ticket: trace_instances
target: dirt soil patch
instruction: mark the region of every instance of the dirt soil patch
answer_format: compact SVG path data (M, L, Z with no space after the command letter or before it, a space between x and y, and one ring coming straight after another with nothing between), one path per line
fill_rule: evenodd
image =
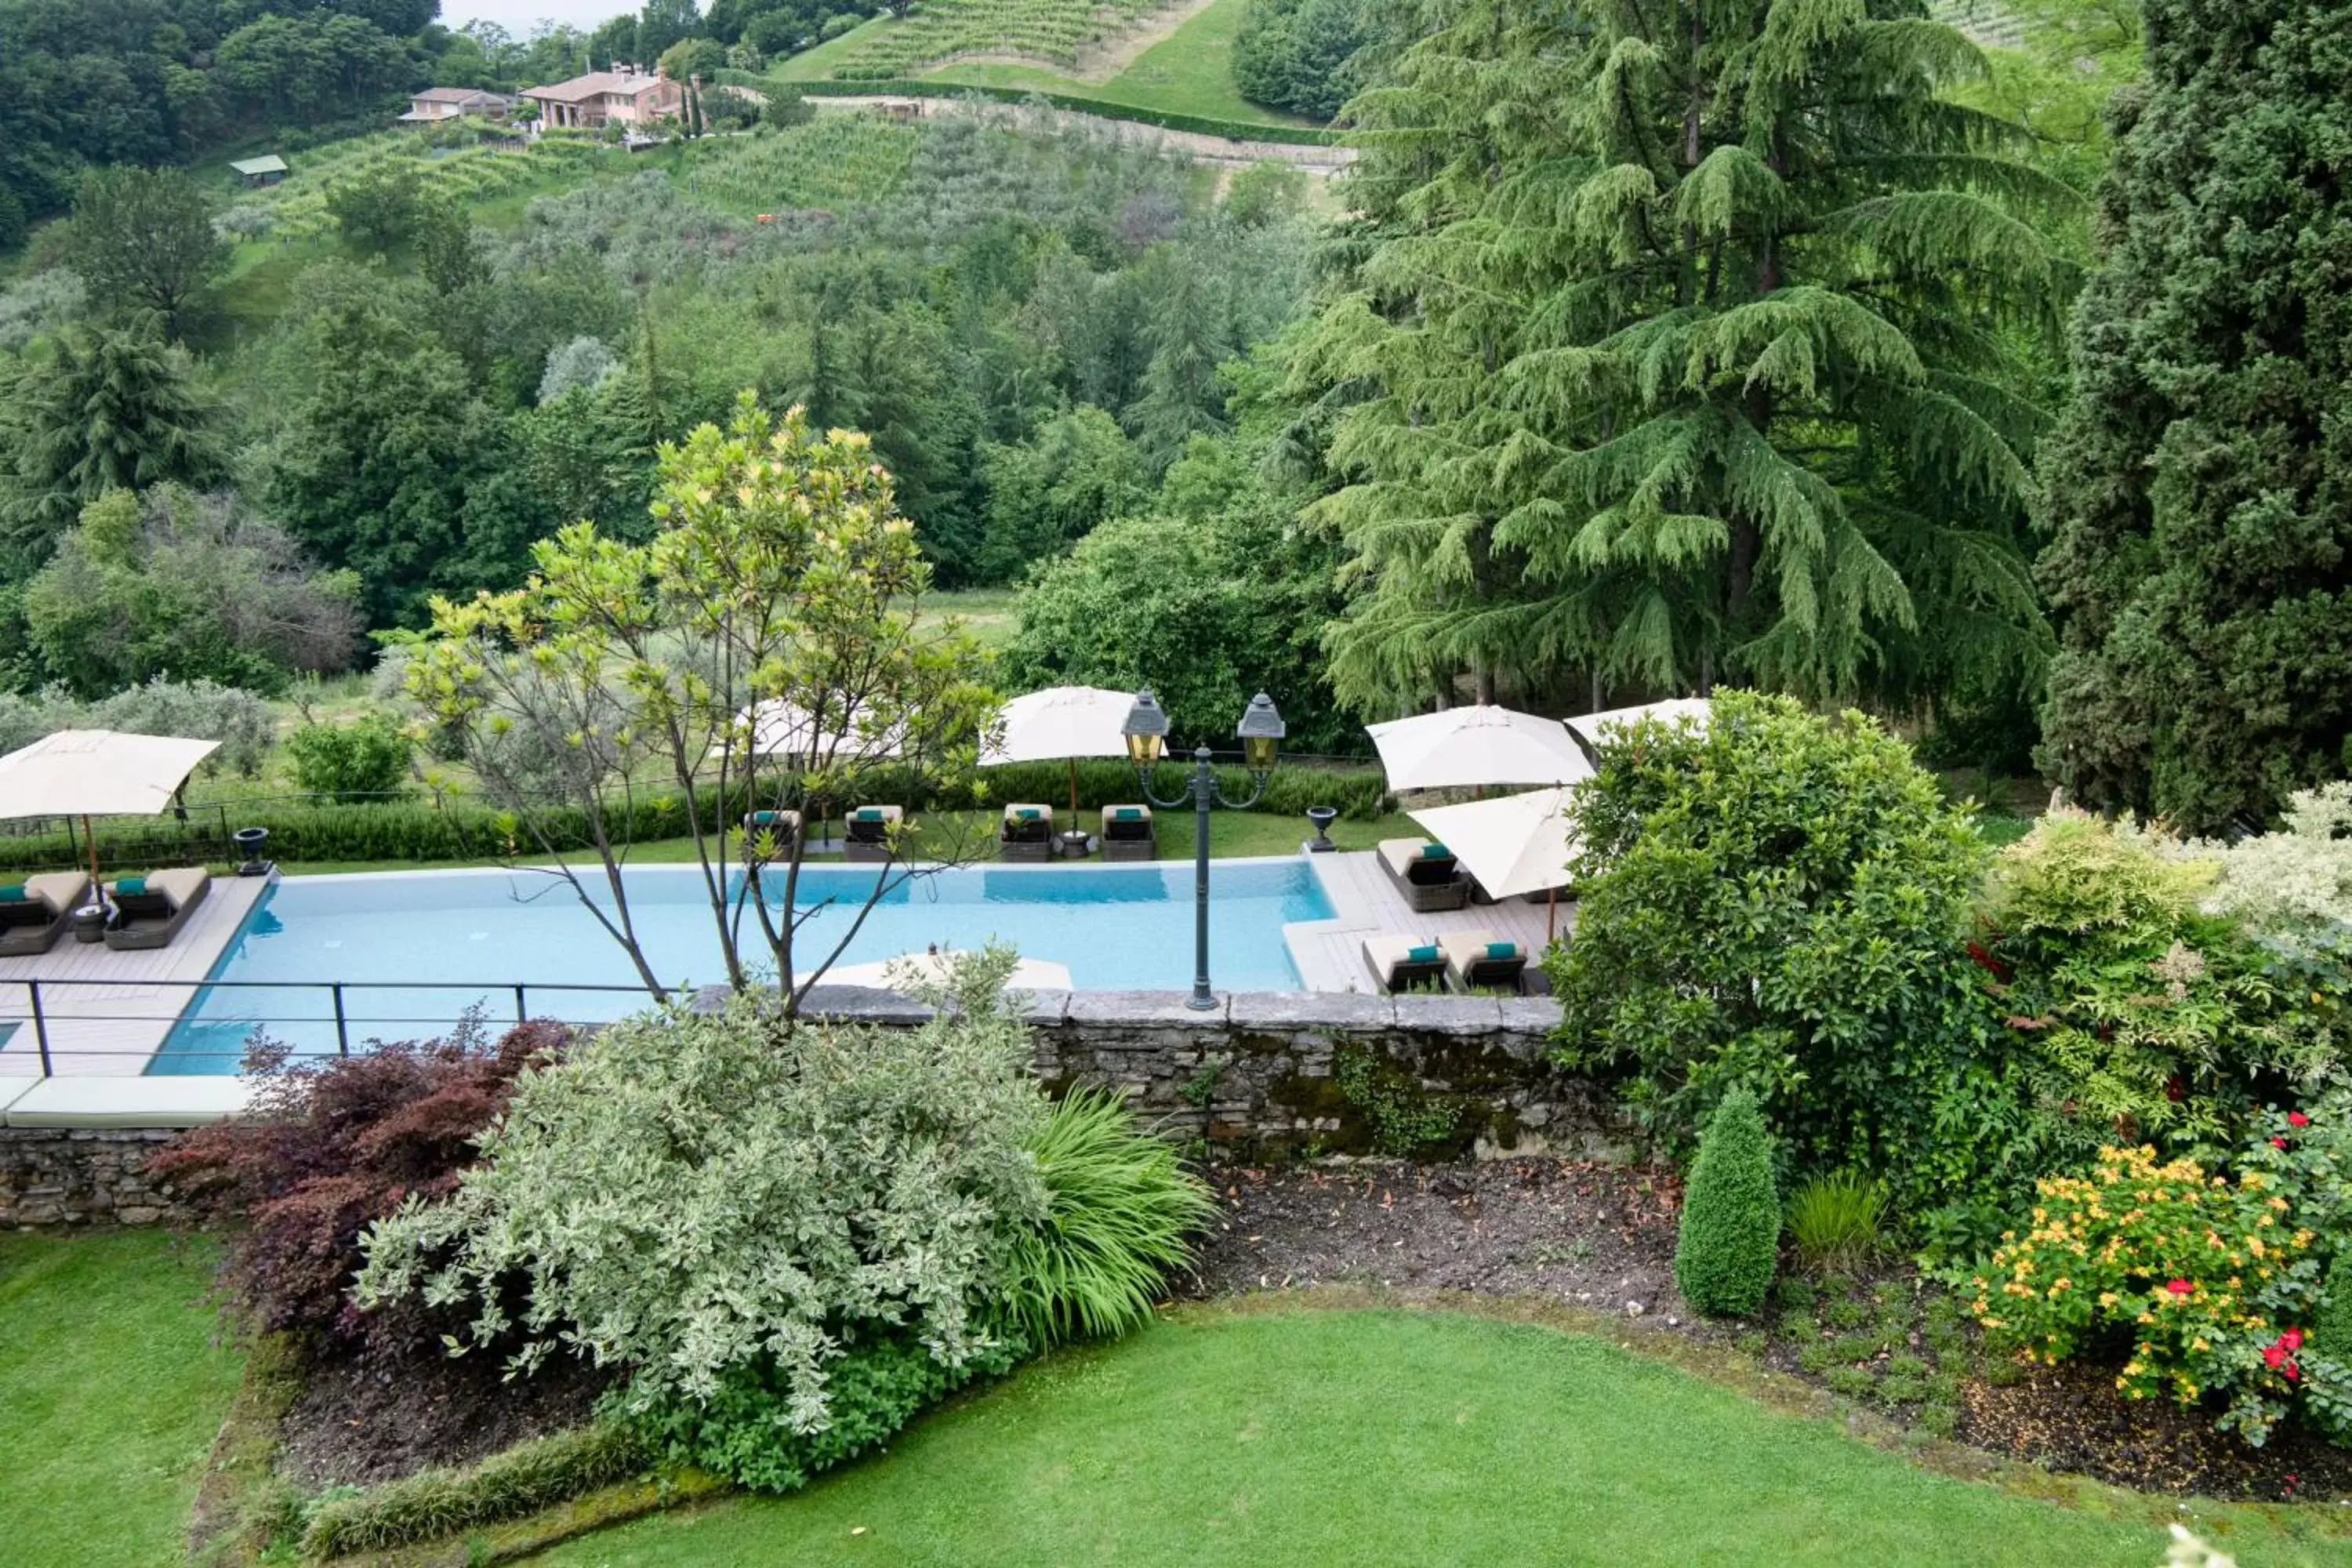
M306 1488L376 1484L433 1467L469 1465L521 1441L583 1424L613 1377L569 1357L552 1358L532 1375L505 1382L503 1359L494 1355L446 1356L422 1349L410 1357L363 1363L347 1358L315 1362L305 1371L306 1386L283 1416L278 1468L287 1478Z
M1344 1282L1541 1295L1598 1310L1690 1320L1672 1279L1680 1180L1664 1170L1535 1158L1420 1167L1404 1162L1336 1163L1279 1171L1232 1169L1213 1173L1223 1215L1195 1270L1190 1292L1198 1296Z
M1959 1438L1979 1447L2144 1491L2194 1494L2227 1500L2294 1500L2352 1496L2352 1456L2305 1430L2283 1430L2259 1449L2212 1428L2212 1409L2185 1409L2163 1399L2127 1401L2116 1396L2112 1370L2080 1364L2032 1368L2021 1382L2003 1387L1973 1381L1963 1389Z

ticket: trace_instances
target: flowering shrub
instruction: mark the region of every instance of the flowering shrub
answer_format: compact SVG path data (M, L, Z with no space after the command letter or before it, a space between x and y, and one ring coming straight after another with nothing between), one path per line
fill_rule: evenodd
M2127 1336L2131 1346L2116 1384L2128 1399L2168 1395L2187 1405L2210 1397L2227 1402L2218 1424L2259 1447L2289 1410L2298 1407L2331 1431L2349 1431L2347 1370L2307 1345L2309 1325L2319 1307L2322 1262L2329 1240L2318 1226L2339 1211L2347 1167L2337 1130L2315 1134L2311 1116L2265 1111L2263 1138L2242 1157L2234 1181L2185 1157L2164 1161L2148 1146L2102 1149L2091 1174L2044 1179L2027 1231L2009 1233L1976 1284L1975 1311L1985 1327L2031 1357L2054 1364Z
M2079 1159L2109 1141L2150 1142L2167 1152L2239 1140L2263 1093L2303 1093L2335 1064L2338 1052L2321 1016L2336 1008L2310 976L2289 983L2272 951L2249 939L2235 918L2200 908L2218 873L2213 861L2174 859L2147 837L2079 813L2053 813L1998 858L1979 912L1986 934L1970 953L2005 1024L2042 1146Z

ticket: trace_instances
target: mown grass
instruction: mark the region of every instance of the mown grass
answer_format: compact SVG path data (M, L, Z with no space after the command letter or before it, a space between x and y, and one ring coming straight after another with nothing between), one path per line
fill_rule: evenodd
M1214 858L1295 854L1312 831L1303 817L1220 810L1211 816L1211 852ZM923 817L918 854L970 858L975 845L987 855L995 819L994 813L937 812ZM1332 841L1342 849L1370 849L1381 838L1412 836L1420 831L1402 815L1391 814L1367 822L1338 821L1331 829ZM426 865L450 867L499 865L490 859L424 862L410 860L280 863L280 871L289 876L415 869ZM1186 860L1193 854L1193 825L1188 813L1181 810L1158 814L1160 855L1163 860ZM635 864L677 864L695 859L693 839L681 837L635 845L628 858ZM593 852L583 851L569 858L575 864L593 864ZM838 863L837 857L818 857L812 861ZM835 816L832 831L840 833L840 818ZM1091 827L1093 813L1081 813ZM1067 822L1066 803L1058 815Z
M785 1500L737 1499L698 1511L655 1517L560 1547L538 1561L580 1568L720 1568L724 1565L1119 1563L1396 1564L1516 1563L1879 1565L1931 1563L2148 1568L2165 1551L2155 1506L2113 1520L1937 1474L1859 1442L1829 1422L1777 1413L1727 1389L1585 1336L1466 1317L1391 1311L1232 1313L1211 1309L1159 1324L1114 1347L1058 1356L919 1424L879 1458ZM2347 1561L2342 1542L2298 1542L2268 1533L2223 1542L2245 1567Z
M205 1238L184 1245L153 1230L67 1237L0 1234L0 1444L7 1472L0 1489L0 1561L19 1564L104 1564L115 1568L179 1563L189 1510L207 1452L237 1386L242 1357L216 1342L218 1320L205 1298L215 1251Z
M1094 82L1063 75L1047 67L995 62L950 64L921 73L924 80L1030 88L1139 108L1267 125L1306 125L1313 122L1273 110L1244 99L1234 84L1231 67L1232 49L1249 0L1216 0L1107 81Z

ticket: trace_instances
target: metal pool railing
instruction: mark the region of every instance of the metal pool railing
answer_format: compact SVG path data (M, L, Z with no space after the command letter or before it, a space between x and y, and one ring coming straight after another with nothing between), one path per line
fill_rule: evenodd
M53 1057L155 1057L162 1044L140 1048L111 1048L74 1044L53 1046L50 1026L62 1024L127 1023L169 1030L181 1022L198 993L243 991L308 994L321 998L325 1011L247 1014L196 1021L244 1026L247 1034L272 1025L333 1026L337 1055L350 1055L355 1028L366 1029L361 1040L385 1038L383 1026L411 1031L444 1031L455 1026L470 1007L425 1013L371 1013L353 1009L352 996L375 992L457 994L480 998L512 998L514 1024L530 1019L532 994L649 994L643 984L504 982L485 984L434 981L267 981L55 977L0 980L0 1022L7 1022L13 994L22 992L29 1021L43 1078L58 1076ZM187 994L173 1012L91 1011L78 995L66 1011L57 1005L61 992L148 991L160 986ZM235 1050L179 1049L173 1058L243 1057L243 1044ZM502 1015L485 1021L505 1023Z

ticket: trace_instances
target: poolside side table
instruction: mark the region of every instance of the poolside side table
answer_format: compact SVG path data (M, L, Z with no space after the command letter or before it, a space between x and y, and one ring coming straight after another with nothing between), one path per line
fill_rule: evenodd
M1089 854L1091 847L1090 836L1082 829L1074 829L1064 832L1060 837L1060 852L1065 858L1084 858Z
M92 904L77 909L72 915L72 934L77 943L92 944L102 942L108 913L103 905Z

